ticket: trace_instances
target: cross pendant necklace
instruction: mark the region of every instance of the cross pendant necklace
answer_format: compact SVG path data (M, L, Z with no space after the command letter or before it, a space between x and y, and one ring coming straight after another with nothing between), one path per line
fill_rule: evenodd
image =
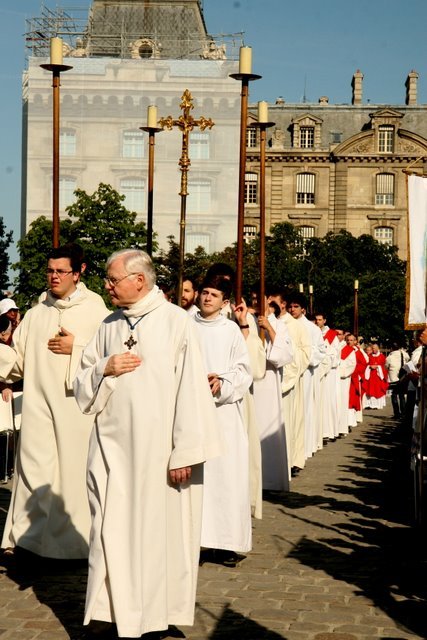
M128 348L129 352L137 343L137 340L135 340L132 333L134 330L137 324L141 321L144 316L140 316L136 322L132 324L129 319L125 317L126 321L129 326L130 332L131 332L129 337L124 343L124 345Z

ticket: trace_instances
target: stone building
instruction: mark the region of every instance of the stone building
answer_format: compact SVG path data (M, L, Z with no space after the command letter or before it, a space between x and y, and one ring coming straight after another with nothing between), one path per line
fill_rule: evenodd
M52 168L52 74L39 66L48 61L50 37L59 35L63 40L64 63L73 68L61 74L60 113L60 217L66 217L66 207L73 202L75 188L93 193L101 182L110 184L125 197L125 207L138 213L138 219L145 221L147 212L148 154L148 134L141 130L147 123L147 105L157 105L158 117L179 118L181 97L186 89L192 93L194 104L193 116L196 120L202 115L215 121L214 128L202 131L196 126L190 136L191 167L188 176L186 251L192 251L200 244L208 251L220 250L235 240L236 222L239 148L240 86L229 75L237 71L239 40L234 37L218 42L207 34L200 0L93 0L89 15L80 20L61 9L46 12L30 21L26 38L31 48L24 80L24 147L22 233L26 232L32 221L41 215L51 216ZM161 246L166 247L168 235L179 236L181 173L178 164L181 155L182 135L177 129L157 133L155 139L154 209L153 225Z
M406 170L411 169L427 176L427 105L417 105L417 88L418 74L411 70L406 81L406 99L404 105L376 105L363 103L363 74L358 70L352 78L352 104L330 104L327 97L321 97L317 104L287 104L281 97L269 109L269 120L276 124L267 131L266 170L266 229L277 222L288 221L299 227L303 237L321 236L344 229L355 235L370 234L381 242L397 245L400 257L406 260L407 246L407 207ZM245 203L245 237L251 237L259 229L259 139L256 129L248 129L247 165ZM254 104L248 124L256 120L256 109Z

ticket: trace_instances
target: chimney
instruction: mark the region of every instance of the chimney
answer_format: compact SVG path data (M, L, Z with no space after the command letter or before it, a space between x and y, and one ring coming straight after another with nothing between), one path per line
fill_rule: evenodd
M406 89L406 105L413 105L417 104L417 82L420 75L413 69L408 75L405 83Z
M364 77L362 72L358 69L353 76L352 83L352 105L358 105L362 104L363 82Z

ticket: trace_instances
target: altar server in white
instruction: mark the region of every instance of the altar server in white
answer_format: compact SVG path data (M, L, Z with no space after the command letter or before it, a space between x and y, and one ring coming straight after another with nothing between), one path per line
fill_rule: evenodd
M168 302L155 283L155 275L151 259L142 251L129 249L114 253L107 262L106 287L113 303L121 309L108 317L84 352L74 386L77 401L84 412L97 415L89 449L88 470L88 486L92 517L89 559L89 571L84 625L94 619L116 624L118 637L139 638L142 634L165 630L171 625L189 625L193 624L200 543L203 479L203 461L220 453L215 411L192 319L184 310Z
M265 352L267 364L264 378L254 381L254 397L262 454L262 469L263 489L275 491L289 491L290 468L289 470L285 427L282 406L282 388L283 366L293 361L293 352L287 326L272 313L267 316L263 315L258 317L258 324L265 333Z
M1 546L11 555L17 546L40 556L61 559L87 558L90 526L90 516L86 485L86 463L93 418L81 414L73 396L72 383L83 349L93 336L108 312L101 298L89 294L88 290L76 287L80 279L81 261L67 246L50 251L47 263L48 292L45 300L28 311L14 333L13 344L16 354L16 363L10 378L11 382L24 377L22 421L12 495Z
M224 443L224 453L219 457L208 461L205 466L205 484L201 546L206 548L225 553L217 553L217 560L234 567L239 558L239 553L250 551L252 546L248 435L244 422L243 399L252 382L247 346L237 323L223 317L220 312L229 301L231 290L231 281L220 276L214 276L203 281L198 298L200 311L194 318L200 340L207 376L215 402L218 424Z

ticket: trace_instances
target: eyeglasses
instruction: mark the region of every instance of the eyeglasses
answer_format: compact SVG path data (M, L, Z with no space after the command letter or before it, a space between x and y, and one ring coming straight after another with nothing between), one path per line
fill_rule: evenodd
M137 275L137 273L130 273L123 276L124 277L118 279L113 277L113 278L108 277L104 278L104 283L107 284L112 287L116 287L121 281L133 275Z
M68 271L61 269L55 269L47 268L46 272L48 277L56 274L57 275L61 278L62 278L74 272L72 270Z

